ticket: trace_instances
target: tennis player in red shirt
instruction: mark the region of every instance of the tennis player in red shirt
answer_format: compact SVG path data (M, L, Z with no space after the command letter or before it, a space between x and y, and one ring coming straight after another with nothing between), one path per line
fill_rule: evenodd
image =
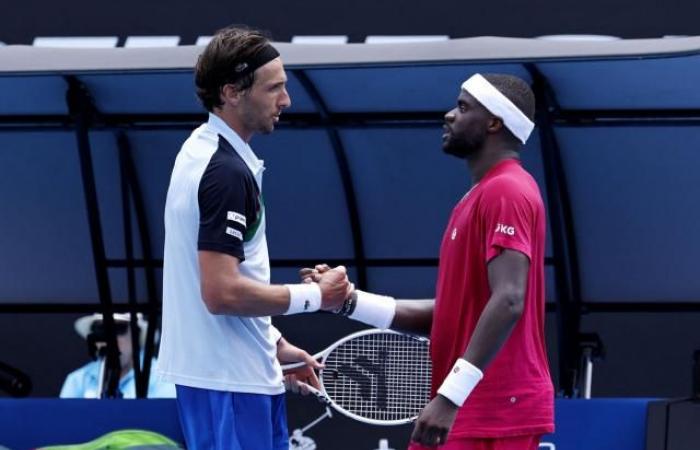
M542 434L553 432L553 388L549 372L544 333L545 293L544 261L546 220L543 202L536 181L521 165L519 152L534 128L535 98L528 84L515 76L498 74L476 74L462 84L455 108L446 113L442 146L445 152L466 160L472 179L472 186L454 208L442 240L435 301L398 300L356 290L341 311L350 317L377 327L431 335L433 400L423 410L414 427L409 450L440 447L445 450L536 450ZM317 266L315 270L302 269L302 277L323 272L328 266Z

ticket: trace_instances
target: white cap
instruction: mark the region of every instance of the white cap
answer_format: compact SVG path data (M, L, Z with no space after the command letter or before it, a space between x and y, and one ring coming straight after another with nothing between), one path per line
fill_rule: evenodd
M103 315L99 313L96 313L91 315L82 317L76 320L74 324L75 331L85 340L91 331L94 323L103 320ZM147 321L143 317L142 313L137 313L136 316L138 326L140 330L140 345L143 346L145 342L145 338L147 325ZM115 322L119 322L130 323L130 313L114 313L113 316Z

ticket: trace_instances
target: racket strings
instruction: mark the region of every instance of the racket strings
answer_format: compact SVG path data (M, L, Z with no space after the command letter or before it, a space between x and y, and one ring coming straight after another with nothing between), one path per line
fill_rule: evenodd
M428 342L408 336L388 333L380 333L361 336L348 341L333 350L324 360L325 367L321 373L321 380L328 396L340 407L349 412L368 419L387 421L399 421L416 417L429 400L432 368L428 352Z

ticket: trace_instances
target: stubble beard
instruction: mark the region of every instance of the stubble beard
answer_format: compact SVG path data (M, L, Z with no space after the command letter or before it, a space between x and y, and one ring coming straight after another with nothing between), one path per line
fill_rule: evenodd
M477 155L483 147L486 139L486 134L484 133L472 136L471 138L462 136L458 137L451 133L450 132L449 138L443 144L443 151L447 154L463 159L470 159Z

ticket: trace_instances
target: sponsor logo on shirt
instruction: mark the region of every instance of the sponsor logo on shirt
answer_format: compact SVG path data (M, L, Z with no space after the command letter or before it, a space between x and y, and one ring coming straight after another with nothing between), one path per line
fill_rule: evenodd
M241 232L231 227L227 227L226 230L226 234L227 234L236 238L242 241L243 240L243 236Z
M234 211L228 211L227 214L227 220L239 223L245 227L247 226L246 222L246 218L245 216Z
M499 223L498 223L495 230L496 233L502 233L510 236L514 236L515 234L515 229L513 226L509 226Z

